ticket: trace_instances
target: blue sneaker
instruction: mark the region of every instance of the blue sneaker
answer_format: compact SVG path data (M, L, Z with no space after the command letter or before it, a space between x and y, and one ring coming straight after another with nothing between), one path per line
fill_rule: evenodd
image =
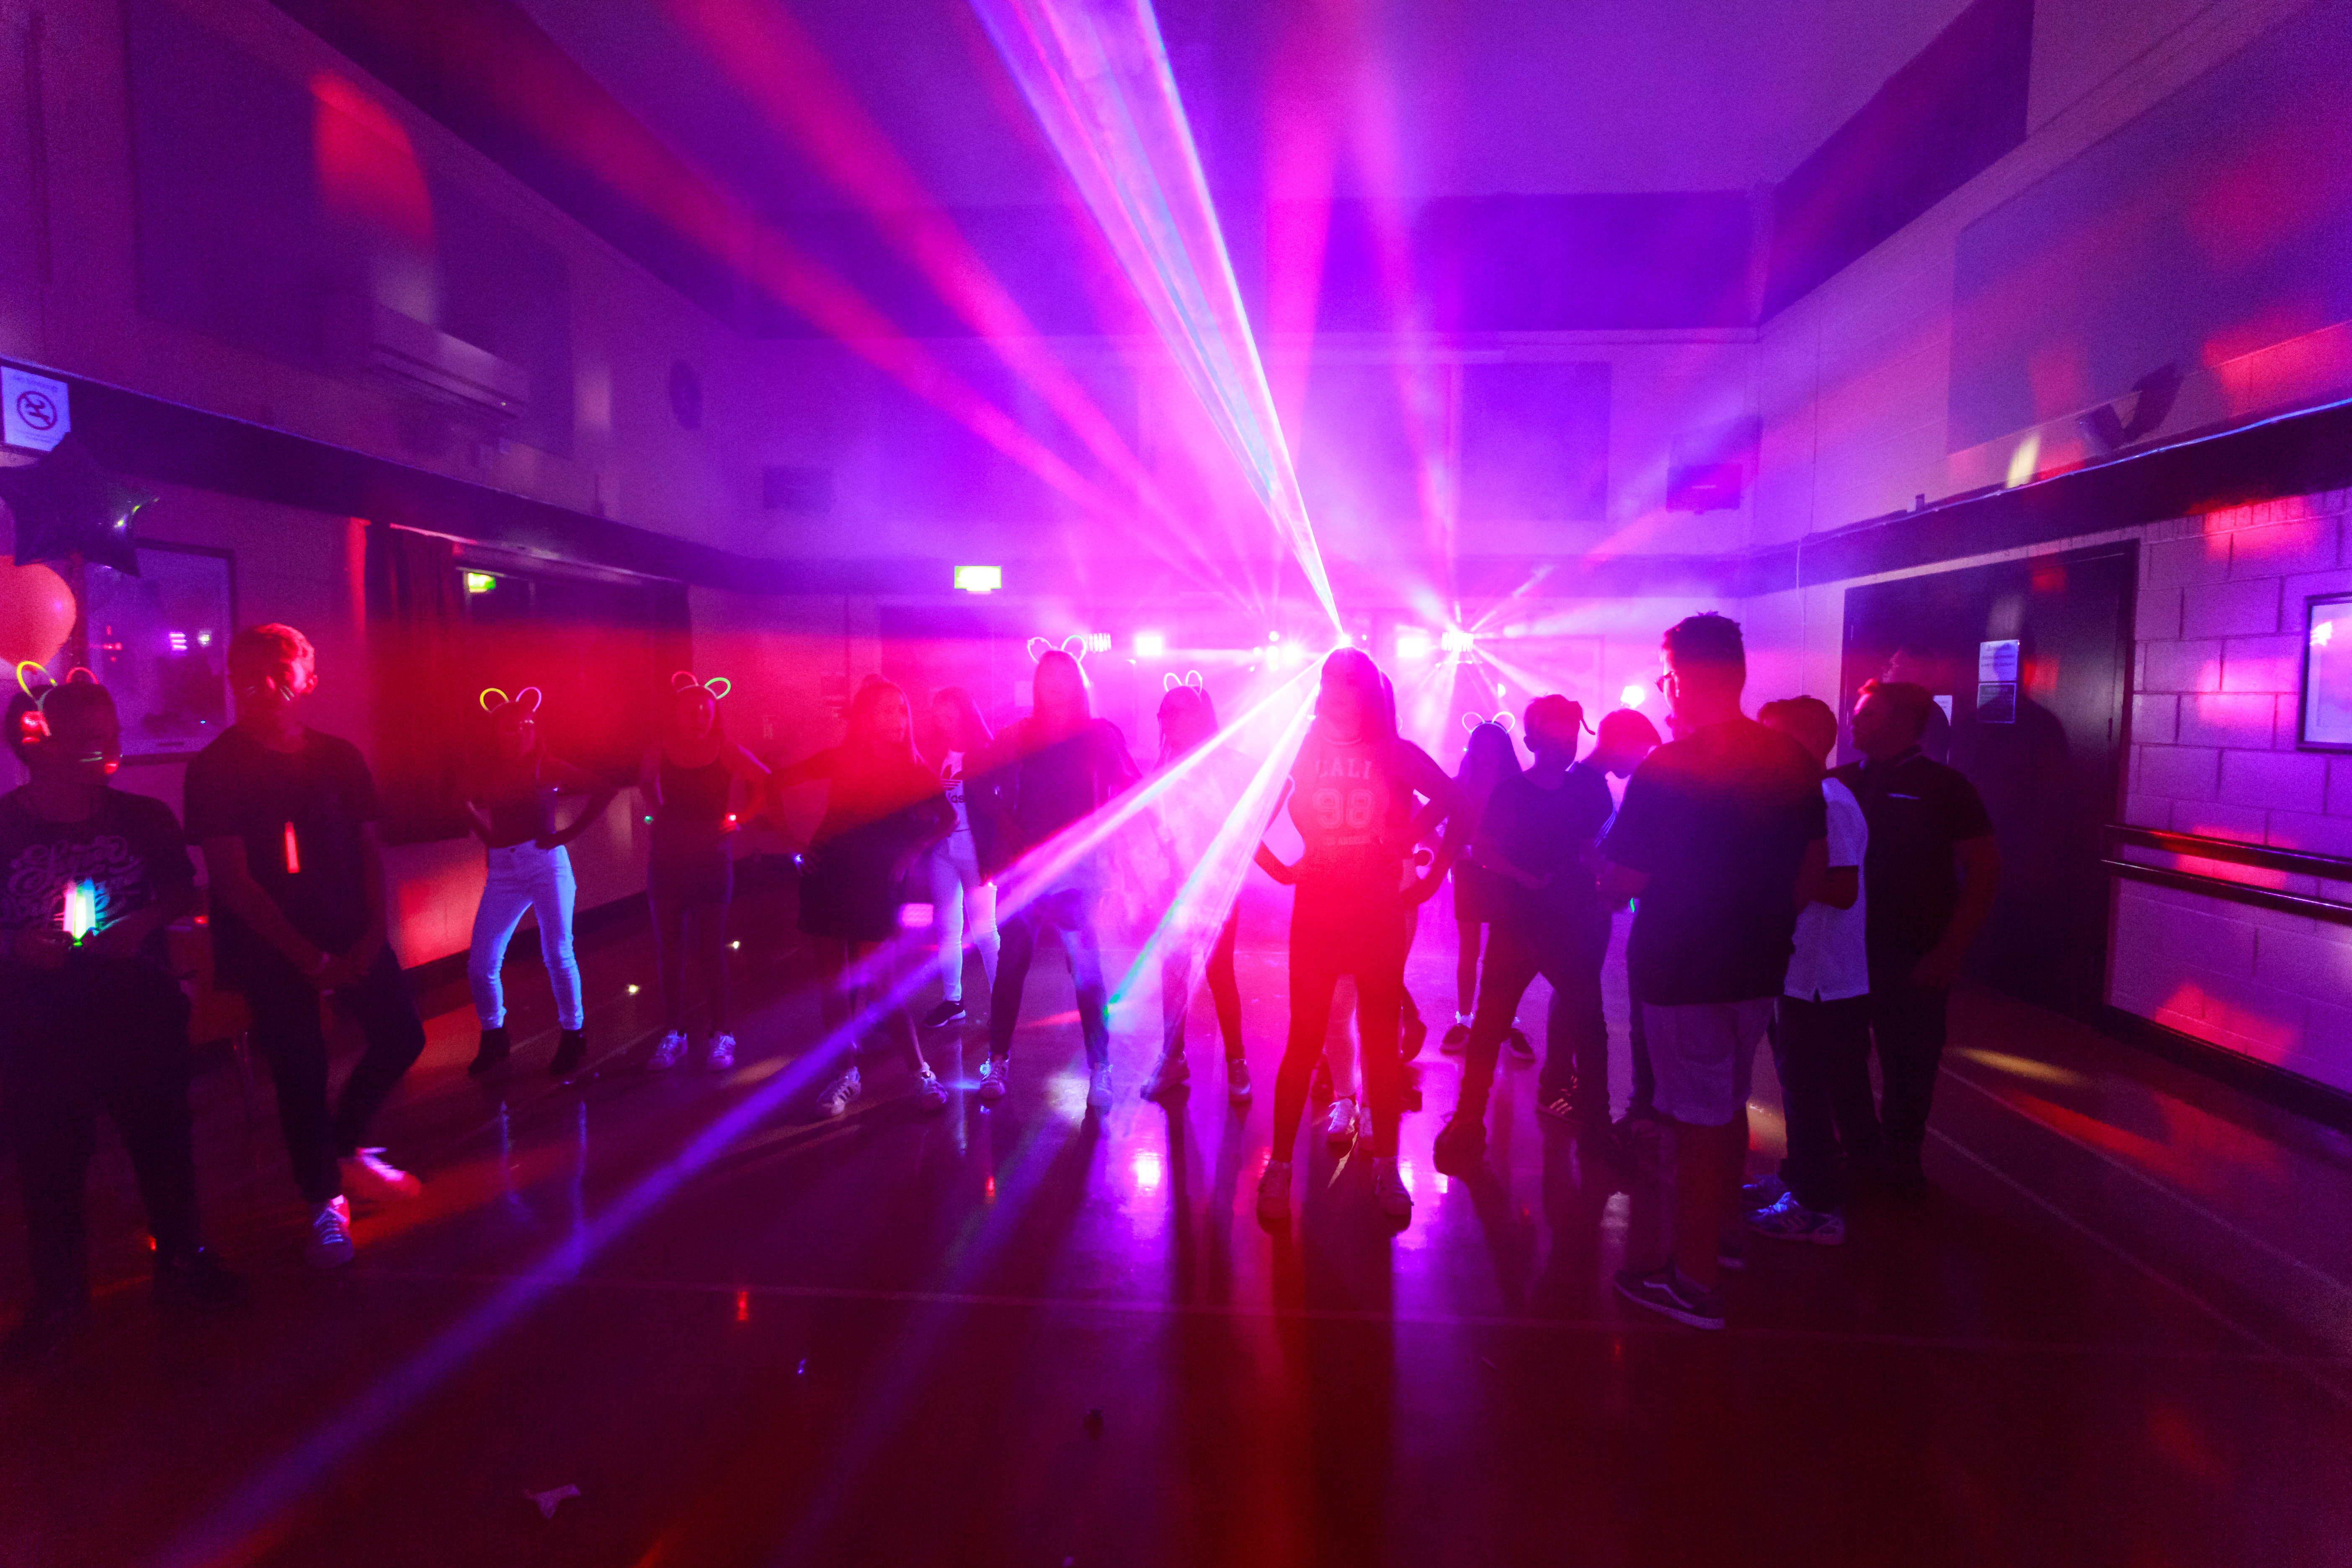
M1751 1211L1744 1217L1747 1227L1755 1234L1774 1239L1827 1246L1840 1246L1844 1238L1843 1215L1836 1211L1813 1211L1798 1202L1793 1193L1785 1193L1769 1205Z

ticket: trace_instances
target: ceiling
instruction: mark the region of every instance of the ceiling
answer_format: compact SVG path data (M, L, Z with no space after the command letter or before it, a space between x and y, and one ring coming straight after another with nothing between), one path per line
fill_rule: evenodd
M1284 199L1737 190L1782 179L1964 8L1957 0L1163 0L1158 11L1181 90L1220 196L1261 192ZM1051 153L1013 91L967 0L790 0L782 7L938 204L951 208L1060 202L1066 193ZM849 205L779 127L733 88L673 6L636 0L520 0L552 40L672 150L729 186L754 210L773 213ZM1269 171L1267 125L1284 108L1331 137L1328 158L1291 158Z

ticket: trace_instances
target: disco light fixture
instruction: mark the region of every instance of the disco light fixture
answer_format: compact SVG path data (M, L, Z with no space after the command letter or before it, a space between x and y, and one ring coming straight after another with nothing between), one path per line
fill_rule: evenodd
M1158 658L1165 656L1168 645L1165 635L1161 632L1146 630L1134 633L1132 644L1134 656L1140 658Z
M1396 632L1394 643L1395 656L1399 660L1409 661L1423 659L1429 657L1435 645L1429 632L1423 628L1401 628Z
M1439 637L1439 646L1445 652L1452 654L1466 654L1474 650L1475 636L1468 630L1456 628L1444 631Z
M971 564L955 566L952 584L956 590L982 595L1001 590L1003 586L1003 574L1001 566Z

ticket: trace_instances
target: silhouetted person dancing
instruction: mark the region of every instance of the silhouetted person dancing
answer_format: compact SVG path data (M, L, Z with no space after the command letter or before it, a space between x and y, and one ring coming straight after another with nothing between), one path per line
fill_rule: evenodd
M811 841L800 889L800 928L812 938L822 984L821 1016L828 1035L850 1027L849 1062L818 1098L820 1114L838 1118L865 1091L861 1067L869 1060L860 1037L868 1025L890 1033L914 1079L919 1104L927 1111L945 1108L948 1094L921 1053L912 1020L903 1002L889 1003L875 1019L863 1016L877 995L890 991L890 977L874 973L883 950L899 931L899 888L908 872L953 830L956 821L934 771L921 762L913 745L911 712L904 690L894 682L876 679L860 689L848 708L844 741L774 774L777 790L820 779L827 784L826 807Z
M1947 1001L1963 957L1991 911L2001 870L1991 821L1976 789L1960 773L1923 754L1919 742L1938 710L1930 693L1917 685L1874 680L1864 684L1853 717L1853 737L1864 761L1837 769L1833 776L1853 791L1868 824L1869 847L1864 863L1871 1026L1880 1060L1886 1178L1896 1193L1916 1197L1927 1190L1920 1155L1947 1033ZM1866 1071L1857 1089L1851 1070L1840 1085L1841 1102L1868 1104ZM1874 1151L1866 1127L1859 1158L1867 1171Z
M1751 1065L1787 973L1797 912L1812 896L1826 866L1825 817L1817 762L1792 740L1741 715L1746 655L1738 623L1711 613L1680 621L1664 637L1664 689L1678 735L1636 768L1601 847L1603 898L1641 900L1628 945L1633 987L1643 1009L1660 1112L1671 1122L1675 1142L1671 1256L1656 1268L1619 1270L1615 1288L1634 1303L1695 1327L1718 1330L1725 1322L1719 1280L1722 1231L1743 1172Z
M1600 774L1570 766L1583 729L1580 706L1551 694L1531 701L1524 718L1534 765L1500 780L1486 805L1473 851L1495 881L1489 939L1456 1110L1434 1142L1433 1159L1441 1171L1468 1176L1484 1166L1486 1105L1498 1052L1527 987L1541 973L1566 1002L1555 1016L1563 1026L1548 1043L1544 1078L1559 1080L1559 1094L1573 1104L1580 1085L1588 1096L1585 1127L1608 1137L1605 1037L1591 1027L1600 1016L1600 970L1608 938L1608 915L1597 895L1591 852L1613 805Z
M982 869L1003 888L1002 869L1055 838L1135 784L1141 777L1116 725L1092 716L1084 674L1071 654L1056 649L1045 651L1034 670L1033 711L1001 734L972 803L997 815L986 846L995 858ZM1096 855L1087 852L1024 895L1019 909L1000 914L1000 958L991 998L990 1058L977 1092L985 1103L1000 1102L1009 1089L1009 1056L1028 975L1041 935L1057 931L1067 947L1089 1074L1088 1109L1098 1113L1111 1105L1108 991L1095 918L1101 889Z
M1777 1006L1771 1039L1786 1126L1787 1154L1779 1173L1786 1190L1746 1217L1749 1228L1770 1238L1834 1246L1843 1241L1848 1173L1840 1134L1875 1136L1877 1126L1868 1084L1869 991L1862 876L1868 835L1862 809L1843 782L1826 776L1822 781L1827 824L1828 868L1813 900L1800 911L1790 962ZM1767 703L1759 712L1759 721L1797 740L1810 755L1824 763L1837 743L1839 728L1833 711L1817 698L1804 697Z
M485 846L486 875L470 939L467 974L482 1035L469 1074L488 1074L506 1061L510 1048L501 970L509 945L525 913L535 914L542 959L554 996L560 1036L549 1066L550 1076L565 1077L583 1066L586 1053L584 1001L572 939L576 885L566 846L596 822L618 791L548 752L538 730L540 689L528 687L512 699L495 689L480 695L490 720L490 746L477 761L462 804L468 824ZM557 798L566 792L586 795L588 800L570 824L557 827Z
M1442 870L1406 884L1411 849L1458 809L1461 791L1423 750L1400 738L1378 668L1361 651L1342 647L1324 660L1312 727L1293 767L1289 811L1305 844L1299 863L1286 866L1261 844L1256 861L1276 879L1296 886L1289 949L1291 1010L1287 1041L1276 1082L1271 1157L1257 1188L1259 1219L1276 1224L1289 1217L1293 1150L1307 1100L1309 1074L1324 1050L1337 984L1341 974L1354 975L1359 999L1360 1070L1371 1119L1370 1159L1373 1202L1391 1222L1409 1223L1413 1202L1396 1165L1402 1074L1398 1040L1413 910L1441 885Z
M378 825L383 814L373 776L356 746L304 725L297 712L319 685L314 649L292 626L265 624L236 634L226 658L237 717L232 726L191 761L185 779L186 834L202 847L211 896L209 916L218 984L244 994L253 1015L253 1042L269 1068L295 1181L313 1210L307 1259L317 1268L338 1267L352 1256L348 1194L369 1199L415 1196L421 1184L363 1143L370 1122L425 1045L424 1028L386 931L386 883ZM322 998L357 1023L366 1046L331 1109Z
M187 1084L189 1006L166 963L164 926L197 909L193 869L176 819L162 803L108 785L120 756L119 719L107 689L84 679L25 688L13 697L5 716L7 743L32 778L0 799L0 1103L20 1172L33 1289L24 1320L0 1346L0 1360L21 1363L54 1347L89 1309L85 1191L97 1110L108 1111L134 1168L153 1242L152 1277L157 1298L223 1304L240 1299L243 1286L200 1245Z

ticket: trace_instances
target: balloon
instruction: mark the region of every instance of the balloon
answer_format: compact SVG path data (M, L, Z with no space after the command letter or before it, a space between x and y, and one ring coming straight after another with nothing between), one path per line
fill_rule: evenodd
M62 647L76 619L76 606L68 583L47 564L0 564L0 663L11 668L20 660L50 661Z

